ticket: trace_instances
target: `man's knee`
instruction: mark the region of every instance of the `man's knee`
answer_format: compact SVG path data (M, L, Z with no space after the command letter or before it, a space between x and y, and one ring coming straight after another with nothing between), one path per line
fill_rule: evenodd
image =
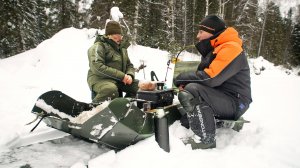
M180 91L178 95L178 98L181 104L187 113L191 112L193 111L196 104L196 102L195 98L189 91L183 90L184 91Z
M197 97L199 92L203 92L201 91L205 90L206 86L196 83L191 83L187 84L184 88L184 90L188 91L190 93L195 97Z
M118 87L114 84L113 83L109 83L107 84L98 84L97 86L97 84L93 87L93 91L96 92L96 96L93 100L93 102L99 102L107 100L109 98L113 99L117 97L119 97Z

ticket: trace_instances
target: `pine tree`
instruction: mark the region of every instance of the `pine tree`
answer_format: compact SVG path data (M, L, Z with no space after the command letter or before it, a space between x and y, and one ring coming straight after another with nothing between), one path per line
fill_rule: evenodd
M49 9L48 16L48 23L47 28L49 31L49 35L51 36L61 30L65 28L72 27L79 28L79 19L78 21L79 16L77 11L76 4L74 3L70 0L53 0L48 2Z
M35 13L37 20L37 32L35 32L38 39L37 42L39 43L50 37L47 30L47 17L45 9L47 4L46 3L44 0L36 0L36 15Z
M219 7L220 3L219 5L219 0L207 0L209 5L208 10L208 11L209 16L210 14L214 14L219 15L220 14L219 11Z
M137 34L136 39L136 43L146 46L150 46L149 38L151 38L148 33L150 32L148 30L150 26L149 20L150 18L150 4L145 1L147 0L139 0L138 15L138 16L136 19L136 23L135 27Z
M0 45L0 58L4 58L8 57L17 53L17 49L15 52L14 49L19 48L20 48L19 44L16 42L18 35L18 31L16 25L15 18L17 17L16 14L13 2L9 1L1 0L1 10L0 15L1 13L0 22L0 40L1 38Z
M262 54L265 58L266 59L276 64L278 64L282 62L283 52L283 50L284 52L282 39L284 38L283 35L284 28L283 25L282 17L281 17L279 8L274 2L270 2L268 5L267 9L268 9L267 13L267 17L265 29L264 41L262 49Z
M75 0L75 9L77 9L76 15L77 15L78 28L89 28L88 21L89 15L90 9L89 11L90 4L89 0Z
M147 37L150 43L150 47L157 48L166 49L166 46L167 42L165 41L167 38L167 32L162 31L166 28L166 25L165 18L163 18L163 13L161 12L165 12L165 9L161 9L163 8L163 3L160 2L160 0L153 0L152 2L148 2L149 4L149 17L148 24L149 28L147 34L148 32L148 37Z
M292 47L291 43L292 29L293 29L292 24L292 14L293 16L292 8L290 8L288 12L286 17L283 20L284 27L283 30L283 37L282 41L283 45L283 56L282 60L280 64L289 65L290 65L292 52L291 53Z
M236 11L236 0L231 0L227 2L225 8L225 10L224 19L228 27L229 26L234 26L235 22L236 14L238 12L234 12Z
M260 25L259 25L257 17L258 9L258 1L256 0L244 0L237 2L236 3L240 4L234 7L235 11L234 16L231 14L231 24L233 24L237 29L241 38L243 39L243 45L245 50L251 55L255 55L257 50L259 38L257 38L259 34L259 29Z
M118 6L120 10L123 14L124 15L124 19L125 19L128 25L129 27L130 25L130 29L132 29L133 21L134 23L135 9L136 5L138 2L138 0L127 0L125 1L120 1Z
M296 17L295 24L294 24L291 36L291 41L292 53L291 64L294 65L300 65L300 5L298 5L298 13Z
M202 1L194 0L195 7L193 11L195 16L194 17L195 21L193 21L197 24L199 24L201 20L205 17L206 13L206 1L207 1L209 0Z
M164 32L162 32L163 27L162 12L161 13L162 3L158 0L154 1L140 0L141 4L144 4L139 8L140 10L140 16L138 23L139 23L138 32L139 36L137 38L137 43L141 45L149 46L153 48L165 48L164 44L166 44L163 38L167 38Z
M98 0L94 0L91 6L90 12L89 19L88 23L90 28L102 29L106 28L105 27L106 20L110 18L110 10L112 7L118 5L114 2L116 1L104 0L100 1Z
M22 51L25 51L30 49L34 47L39 43L38 36L39 36L38 22L36 15L37 5L35 1L22 1L20 0L20 6L21 6L20 10L28 14L24 14L23 20L19 20L19 25L23 48Z
M141 4L139 0L136 0L135 7L134 15L133 19L132 32L132 42L135 46L137 44L138 32L139 22L140 12L140 8Z
M194 44L195 40L194 41L196 34L199 32L195 32L199 29L195 30L194 29L194 28L196 25L194 21L195 19L194 11L195 5L196 5L194 1L188 0L182 2L185 4L183 6L185 11L183 17L182 16L183 22L182 33L184 36L182 37L182 41L181 45L184 46L185 46L189 45Z
M5 58L16 54L25 51L34 47L38 44L39 39L37 34L38 30L37 26L36 9L36 1L29 1L15 0L13 1L2 1L1 17L0 21L1 27L0 26L1 32L1 38L0 45L1 43L0 52L1 58Z

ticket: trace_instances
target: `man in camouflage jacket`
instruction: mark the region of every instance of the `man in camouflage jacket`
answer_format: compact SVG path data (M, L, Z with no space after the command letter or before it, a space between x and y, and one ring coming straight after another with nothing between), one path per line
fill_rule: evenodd
M88 72L87 81L92 92L96 96L92 96L93 100L93 103L98 103L104 101L108 99L113 99L117 97L121 96L122 92L126 92L126 97L135 97L138 89L138 82L135 78L135 70L128 56L127 50L129 42L122 41L121 28L119 23L114 21L109 21L106 26L105 35L99 35L96 39L94 45L89 48L88 52L89 66L90 68Z

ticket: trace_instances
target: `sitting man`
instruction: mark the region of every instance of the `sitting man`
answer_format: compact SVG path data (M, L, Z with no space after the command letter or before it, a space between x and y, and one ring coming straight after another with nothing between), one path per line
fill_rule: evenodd
M193 149L199 149L216 148L216 143L215 136L216 126L215 119L221 119L236 120L244 114L252 100L251 96L250 73L248 62L242 47L242 40L239 38L238 33L234 28L230 27L226 28L224 21L215 15L209 15L202 20L199 26L199 31L197 37L199 41L195 46L202 56L201 62L195 72L187 72L179 74L174 80L174 84L181 90L178 95L179 100L185 110L187 115L182 116L187 118L189 126L195 134L195 137L189 139L186 143L191 145Z
M113 99L122 95L122 92L126 92L125 97L135 97L138 89L138 80L134 80L135 74L135 70L128 56L127 50L128 46L128 42L121 40L124 38L121 34L121 27L119 23L115 21L109 21L106 25L105 31L105 35L98 35L94 44L89 48L88 52L89 66L90 68L88 72L87 81L91 90L95 95L93 98L93 103L98 103L104 101L108 99Z

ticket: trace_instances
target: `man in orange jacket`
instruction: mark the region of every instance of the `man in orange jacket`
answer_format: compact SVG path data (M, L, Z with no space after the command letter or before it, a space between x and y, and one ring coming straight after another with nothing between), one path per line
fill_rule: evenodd
M181 90L178 96L179 100L186 112L186 116L188 120L189 126L195 134L195 136L189 139L184 143L191 144L193 149L200 149L216 148L215 132L216 128L215 119L221 119L236 120L243 115L248 108L250 103L252 102L251 91L250 69L244 52L242 46L242 40L239 38L238 33L233 27L226 27L224 20L215 15L209 15L202 20L199 26L199 31L197 37L199 41L195 46L202 56L201 62L195 72L187 72L179 74L174 80L174 84Z

